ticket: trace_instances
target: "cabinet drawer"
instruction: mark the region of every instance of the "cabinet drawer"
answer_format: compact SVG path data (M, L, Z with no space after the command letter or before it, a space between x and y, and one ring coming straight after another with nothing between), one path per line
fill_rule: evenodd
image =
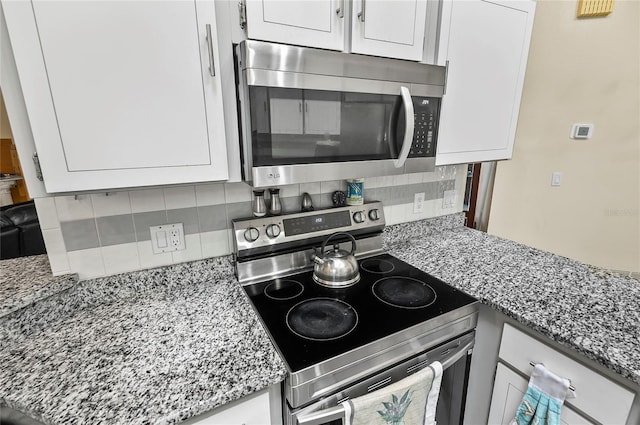
M599 422L609 424L622 424L626 422L635 395L630 391L543 343L505 323L498 357L527 375L531 374L533 368L529 363L542 363L553 372L569 379L576 390L577 398L567 400L567 404L574 406Z

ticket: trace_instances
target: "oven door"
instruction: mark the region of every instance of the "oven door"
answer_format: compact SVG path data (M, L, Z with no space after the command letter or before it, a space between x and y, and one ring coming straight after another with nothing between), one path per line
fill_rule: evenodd
M383 371L378 371L372 376L357 384L310 405L296 410L291 410L285 402L285 420L287 425L341 425L345 423L345 412L340 403L350 398L355 398L384 387L400 380L424 368L434 361L440 361L443 366L443 374L440 393L436 413L436 423L441 424L461 424L463 420L471 354L474 344L475 332L473 331L421 354Z

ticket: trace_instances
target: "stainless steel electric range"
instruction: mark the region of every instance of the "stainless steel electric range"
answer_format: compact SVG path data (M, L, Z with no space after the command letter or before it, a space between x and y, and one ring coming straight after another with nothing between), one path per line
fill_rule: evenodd
M477 320L477 301L434 277L384 252L381 235L385 225L382 203L374 203L279 216L233 220L236 275L290 372L282 385L284 424L342 424L344 413L339 403L385 386L403 378L437 360L443 363L444 372L437 414L438 425L462 423L469 367ZM336 289L321 285L312 280L313 266L312 256L325 239L336 232L347 232L356 238L356 252L361 276L359 282L346 288ZM340 247L349 250L352 241L344 239Z

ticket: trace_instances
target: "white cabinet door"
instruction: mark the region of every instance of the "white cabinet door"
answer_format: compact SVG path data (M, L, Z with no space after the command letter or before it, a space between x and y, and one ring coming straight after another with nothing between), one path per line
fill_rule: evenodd
M265 390L257 394L249 396L221 407L212 411L186 421L184 425L262 425L272 423L270 418L271 416L269 392Z
M422 60L425 34L427 0L403 0L391 1L369 0L354 0L352 11L352 52L386 57L413 60L418 61Z
M310 0L302 1L280 0L246 0L247 34L250 39L264 40L290 44L338 50L344 50L344 11L339 8L344 8L345 0Z
M518 407L528 387L528 381L502 364L498 362L492 397L488 423L494 425L509 425L514 418ZM594 423L586 419L577 413L565 404L562 408L561 419L561 423L565 425L595 425Z
M58 192L218 180L228 178L223 110L219 75L212 76L218 59L215 25L215 10L213 2L178 1L79 1L75 2L55 1L13 2L3 2L8 28L47 191ZM212 50L207 43L207 28L210 24ZM210 71L210 52L215 63Z
M508 159L512 154L529 47L535 6L535 2L531 0L488 1L482 0L444 0L438 60L441 66L448 62L446 92L442 101L436 160L437 165Z

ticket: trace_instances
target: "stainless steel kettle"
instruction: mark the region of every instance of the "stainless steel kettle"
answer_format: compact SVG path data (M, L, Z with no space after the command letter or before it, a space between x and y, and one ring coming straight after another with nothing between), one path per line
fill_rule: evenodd
M314 281L322 285L332 288L342 288L350 286L358 282L360 279L359 267L354 254L356 250L356 241L354 237L348 233L342 232L338 232L329 236L322 244L319 254L313 254L311 258L314 262L314 268L313 277ZM325 249L330 240L339 236L346 236L351 240L352 246L350 251L341 250L338 244L334 244L332 249L326 250Z

